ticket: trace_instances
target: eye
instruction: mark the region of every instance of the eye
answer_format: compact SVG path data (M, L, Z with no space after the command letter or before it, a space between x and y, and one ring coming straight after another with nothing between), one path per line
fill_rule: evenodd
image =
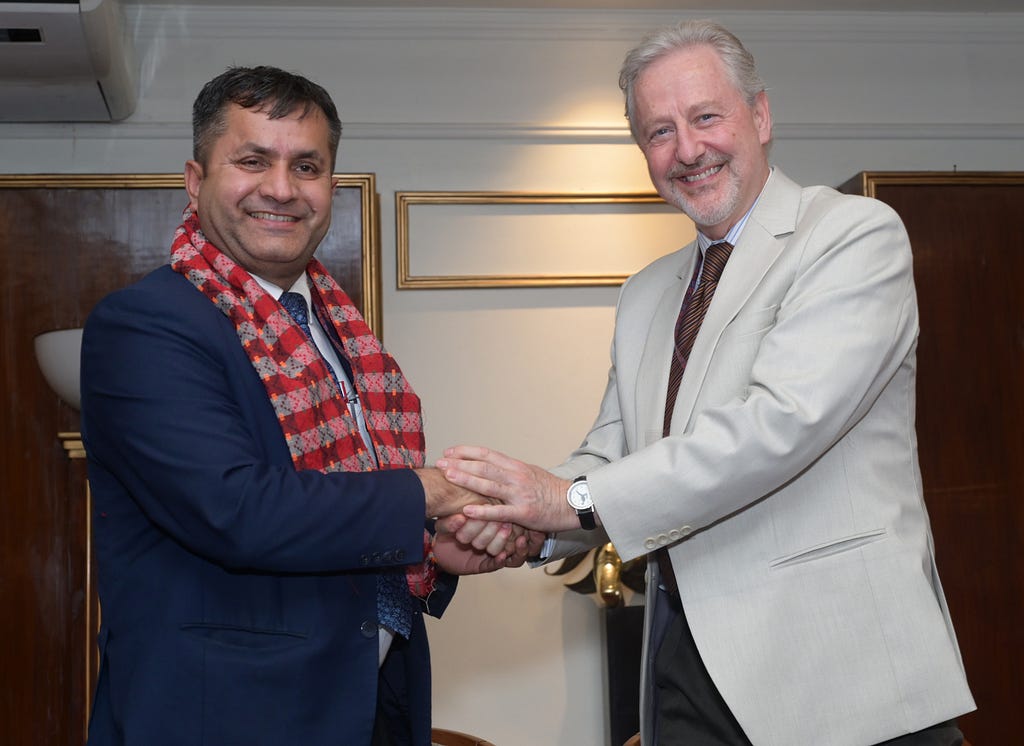
M665 126L656 129L651 132L649 136L649 141L655 141L667 137L672 131L671 127Z
M310 162L301 162L296 165L295 169L300 175L309 176L314 176L318 175L320 171L317 165Z
M241 158L236 161L236 164L240 167L247 170L259 170L265 167L265 161L257 156L247 156Z

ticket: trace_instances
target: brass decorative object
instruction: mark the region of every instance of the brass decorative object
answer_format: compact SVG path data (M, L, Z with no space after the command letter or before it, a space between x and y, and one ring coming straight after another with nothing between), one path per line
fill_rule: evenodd
M610 541L596 551L594 562L594 578L597 591L605 606L616 607L622 603L621 578L622 561L613 545Z
M547 571L549 575L556 576L567 575L591 557L592 568L590 572L578 581L565 584L570 591L586 595L597 593L603 606L611 608L621 605L623 598L623 586L636 593L644 593L646 580L646 557L642 556L624 563L610 542L587 553L572 556L564 559L558 567Z

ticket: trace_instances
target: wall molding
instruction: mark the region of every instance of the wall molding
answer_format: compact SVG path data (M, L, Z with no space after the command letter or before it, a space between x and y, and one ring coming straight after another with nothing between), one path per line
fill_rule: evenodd
M553 144L632 144L627 126L550 125L526 123L475 123L453 122L418 123L405 121L400 123L344 122L343 141L409 140L414 141L473 140ZM1024 123L852 123L776 123L774 130L774 140L831 140L854 141L877 140L919 140L942 141L978 140L1024 140ZM192 135L190 122L124 122L118 123L0 123L0 142L65 140L82 141L162 141L167 140L191 142Z
M247 10L245 23L238 23L238 6L126 5L128 28L139 50L163 48L170 39L196 39L202 44L271 39L297 45L318 40L315 46L370 39L389 40L546 40L551 44L574 40L620 43L625 50L651 28L683 18L705 16L710 12L623 11L615 10L576 11L554 10L367 8L257 8ZM963 44L1024 46L1024 14L862 12L854 13L734 12L713 13L749 43L769 47L843 42L868 47L921 43L947 46L961 54L973 54ZM418 121L406 118L401 121L344 121L345 141L477 141L534 144L632 144L625 122L454 121ZM1024 141L1024 121L978 122L925 122L846 122L776 121L776 141ZM185 120L143 119L139 116L115 123L0 123L0 148L18 148L23 143L55 142L191 142L191 125ZM185 110L161 115L188 116Z
M1024 43L1024 13L955 13L736 11L592 10L518 9L317 8L313 7L247 8L245 24L238 23L238 6L146 5L125 7L127 22L139 40L167 34L168 29L179 29L196 39L273 39L388 40L611 40L630 45L654 27L687 18L716 17L750 44L808 42L875 44L905 43L1014 44Z

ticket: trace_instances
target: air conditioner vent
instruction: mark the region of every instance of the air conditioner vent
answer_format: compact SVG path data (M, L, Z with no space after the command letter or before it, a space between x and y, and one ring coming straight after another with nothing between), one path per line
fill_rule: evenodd
M42 41L41 29L37 28L0 28L0 44L9 43L37 43Z

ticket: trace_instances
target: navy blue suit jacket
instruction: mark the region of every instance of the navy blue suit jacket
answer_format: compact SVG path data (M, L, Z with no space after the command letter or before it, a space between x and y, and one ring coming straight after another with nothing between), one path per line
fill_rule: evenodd
M399 640L379 673L375 569L421 561L425 495L412 470L328 474L295 470L266 391L241 346L233 323L183 277L165 265L135 284L103 299L87 320L82 349L82 422L94 508L94 533L101 607L100 678L90 725L90 744L199 745L370 744L380 681L398 743L430 744L430 657L422 617L417 614L409 642ZM444 574L425 611L439 616L455 591L455 578Z

